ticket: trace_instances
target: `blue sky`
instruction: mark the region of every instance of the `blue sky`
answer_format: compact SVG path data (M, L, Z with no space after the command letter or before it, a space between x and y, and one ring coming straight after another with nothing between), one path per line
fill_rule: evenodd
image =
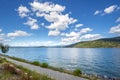
M120 35L120 1L118 0L68 0L0 0L0 42L8 44L12 46L45 46L64 45L71 44L77 42L89 40L93 40L101 38L113 37L118 36Z

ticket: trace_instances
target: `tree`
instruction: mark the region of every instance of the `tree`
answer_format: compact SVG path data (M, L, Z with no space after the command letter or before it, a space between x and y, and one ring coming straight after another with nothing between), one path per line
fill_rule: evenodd
M0 44L0 48L3 54L4 53L5 53L9 51L9 46L7 45Z

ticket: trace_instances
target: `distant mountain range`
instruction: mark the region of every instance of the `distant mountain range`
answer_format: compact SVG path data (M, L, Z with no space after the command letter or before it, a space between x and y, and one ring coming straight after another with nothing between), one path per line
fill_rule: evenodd
M29 46L31 49L31 47L35 48L33 47L42 48L115 48L113 47L118 48L120 48L120 35L119 37L107 38L100 39L91 41L86 41L80 42L73 44L65 46ZM11 46L11 48L28 48L28 46L24 47L26 46Z
M66 46L66 47L77 48L114 48L114 47L116 48L120 48L120 35L119 37L107 38L100 39L91 41L88 41L80 42Z

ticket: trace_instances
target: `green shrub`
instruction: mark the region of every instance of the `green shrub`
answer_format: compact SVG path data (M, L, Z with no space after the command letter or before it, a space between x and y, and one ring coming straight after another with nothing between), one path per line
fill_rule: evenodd
M45 68L49 67L48 66L48 63L42 63L42 65L41 66Z
M9 46L7 45L0 44L0 48L3 54L4 53L5 53L9 51Z
M75 69L73 72L74 75L76 76L80 76L82 73L80 69Z
M6 58L0 58L0 63L3 63L7 61Z
M0 63L3 63L3 59L0 58Z
M35 65L39 66L40 65L39 61L33 61L32 64Z

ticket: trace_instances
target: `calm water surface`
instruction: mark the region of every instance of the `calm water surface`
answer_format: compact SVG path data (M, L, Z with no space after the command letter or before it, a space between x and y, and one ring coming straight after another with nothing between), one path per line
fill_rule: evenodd
M82 71L89 74L89 73L92 74L105 75L111 77L119 77L120 79L120 48L10 48L9 53L8 51L7 55L12 56L18 57L21 58L32 61L37 61L35 60L42 62L46 62L50 65L57 67L63 68L69 70L73 70L77 68L81 68Z

